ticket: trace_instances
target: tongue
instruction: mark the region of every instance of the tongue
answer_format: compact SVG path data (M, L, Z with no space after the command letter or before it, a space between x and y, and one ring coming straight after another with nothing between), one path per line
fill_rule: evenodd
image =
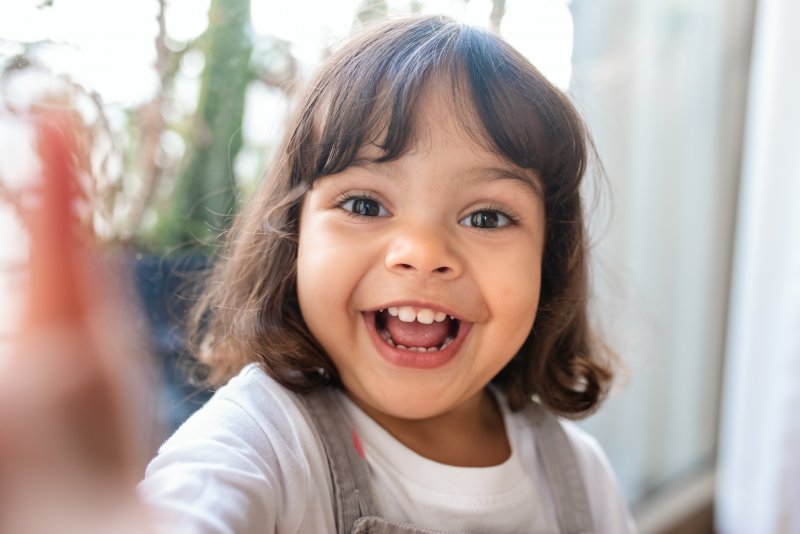
M441 322L434 322L429 325L423 324L416 321L409 323L401 321L398 317L386 315L385 322L385 327L391 336L394 343L408 347L421 347L428 348L437 346L444 342L448 334L450 325L448 320Z

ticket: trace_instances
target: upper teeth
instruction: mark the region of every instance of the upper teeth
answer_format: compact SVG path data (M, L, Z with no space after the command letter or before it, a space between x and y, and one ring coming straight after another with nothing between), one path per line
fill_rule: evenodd
M403 306L401 307L389 307L387 312L391 315L397 317L404 322L412 322L417 321L424 324L432 324L434 321L441 322L447 318L447 314L443 312L438 312L424 308L417 308L409 306Z

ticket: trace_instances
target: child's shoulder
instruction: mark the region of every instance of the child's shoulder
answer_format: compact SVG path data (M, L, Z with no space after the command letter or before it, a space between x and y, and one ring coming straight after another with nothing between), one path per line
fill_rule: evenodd
M597 439L570 420L555 417L559 424L564 431L574 452L585 478L592 481L596 475L603 480L615 481L613 470L607 457ZM507 401L502 393L494 390L499 400L504 416L505 423L508 427L510 439L526 448L536 449L535 432L539 431L535 426L533 419L542 408L537 406L531 406L512 413L508 407Z
M594 475L603 472L613 476L613 470L606 454L602 447L596 438L573 421L559 418L559 423L564 430L573 448L584 471Z
M556 418L564 432L572 449L582 477L597 531L615 533L634 532L635 528L622 492L608 458L596 438L572 421L560 418ZM501 406L504 410L506 422L513 445L520 454L523 463L530 473L542 473L542 457L537 445L535 434L539 429L534 426L530 412L538 409L531 407L512 413L507 409L505 398L501 395ZM536 476L539 483L547 484L541 476Z
M573 422L559 419L560 423L570 441L582 472L595 522L601 532L634 532L635 528L625 498L614 471L608 458L597 439Z
M230 433L253 444L271 445L272 438L279 436L285 441L294 442L305 442L308 425L302 424L307 418L303 407L295 394L274 380L254 363L245 367L225 385L218 390L207 403L186 420L167 442L198 439L221 438Z
M250 525L258 524L288 531L306 531L325 530L329 517L330 502L326 466L320 441L309 425L305 411L296 394L283 387L255 365L247 367L216 392L208 402L185 421L161 447L157 455L150 463L139 489L143 498L168 518L175 517L184 527L187 522L197 526L214 523L238 526L235 531L249 532Z

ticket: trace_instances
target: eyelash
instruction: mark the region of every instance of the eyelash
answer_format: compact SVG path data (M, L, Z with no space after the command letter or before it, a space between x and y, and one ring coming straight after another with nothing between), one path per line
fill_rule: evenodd
M477 230L488 231L494 231L517 226L519 222L519 217L504 206L497 204L487 204L476 209L470 212L466 217L470 217L477 213L486 212L496 213L506 218L509 222L504 226L491 228L471 227Z
M497 204L487 204L471 211L463 220L478 213L486 212L495 213L507 219L508 223L504 226L487 228L481 227L469 227L476 230L483 231L495 231L515 226L519 224L519 217L504 206ZM345 204L353 200L367 200L379 204L381 208L386 209L378 197L372 193L366 191L362 192L344 193L335 201L335 205L339 208L346 214L351 217L358 219L373 218L378 216L361 215L344 208Z
M385 209L382 203L378 197L372 193L368 192L349 192L341 195L335 202L336 206L346 213L347 215L357 219L372 218L371 216L362 215L351 211L344 208L344 205L351 200L368 200L378 204Z

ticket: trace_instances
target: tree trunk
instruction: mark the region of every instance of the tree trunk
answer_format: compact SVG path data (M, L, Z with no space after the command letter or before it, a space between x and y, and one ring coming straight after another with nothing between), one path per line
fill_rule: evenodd
M206 247L215 245L212 239L227 228L236 207L236 189L233 164L242 144L242 123L246 88L251 78L250 59L252 47L250 36L250 0L212 0L209 12L209 24L205 37L205 67L203 75L195 124L189 140L190 150L185 168L177 183L173 198L171 220L165 229L167 239L172 244L195 243L199 240Z

